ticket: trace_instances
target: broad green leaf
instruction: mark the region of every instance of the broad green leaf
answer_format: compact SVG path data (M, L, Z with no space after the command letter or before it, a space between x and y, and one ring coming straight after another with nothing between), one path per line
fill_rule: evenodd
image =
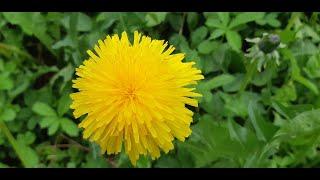
M192 45L196 46L205 39L208 33L208 29L204 26L202 26L198 28L191 33L191 41Z
M295 40L295 32L291 30L282 30L284 31L280 31L279 34L282 44L283 43L287 44Z
M261 98L258 94L250 92L244 92L236 94L229 95L229 94L221 92L220 94L219 92L220 97L223 99L224 103L225 112L223 113L230 117L240 117L244 119L246 119L248 115L248 106L250 101L259 101Z
M144 156L142 156L142 158L141 156L137 162L137 167L140 168L150 168L151 167L151 163L150 159Z
M63 116L63 114L65 114L69 109L71 103L71 99L69 94L65 94L59 99L58 104L57 111L59 116Z
M79 12L75 13L71 13L64 17L65 18L61 20L61 22L64 26L66 29L74 31L83 31L83 32L90 31L92 27L92 22L91 18L86 15L86 14ZM75 33L77 32L73 32Z
M65 118L63 118L58 121L60 121L60 125L63 131L69 135L70 136L74 137L78 136L79 132L79 128L78 127L74 122L69 119Z
M36 139L36 138L35 134L29 131L25 132L27 133L22 134L18 134L17 138L17 142L18 141L23 144L28 145L33 144Z
M224 35L225 33L225 31L221 29L217 29L215 30L211 33L209 38L210 40L215 39L219 37Z
M281 127L281 128L277 133L277 137L279 137L284 141L290 141L295 144L297 145L301 145L311 143L313 143L314 136L318 137L319 139L320 133L320 124L319 122L320 112L319 108L314 110L306 111L301 113Z
M278 129L276 126L275 126L270 122L268 122L262 115L260 110L259 112L258 103L254 101L250 101L248 107L248 111L249 119L252 124L254 128L258 139L264 141L269 141L274 135Z
M47 24L43 15L39 12L5 12L7 13L3 13L3 14L7 21L11 23L12 24L19 25L26 34L31 36L32 35L36 36L49 50L51 50L51 46L53 42L53 40L51 36L47 33Z
M50 125L48 129L48 135L51 136L56 133L58 129L60 124L59 121L53 121Z
M281 25L281 23L277 18L278 15L275 13L270 13L266 15L266 20L269 25L273 27L280 27Z
M227 27L223 25L219 19L213 18L208 18L205 23L208 27L215 28L217 28L225 30L226 28Z
M248 110L248 112L249 118L256 132L257 136L259 140L266 141L266 138L262 130L261 129L260 125L258 123L258 118L261 118L259 117L258 117L256 108L255 107L255 102L254 104L251 100L249 103Z
M202 41L199 45L197 49L198 49L199 53L204 54L208 54L210 53L217 48L219 44L217 42L213 41L205 40L206 41Z
M319 94L319 91L316 85L307 79L302 76L300 72L300 69L297 63L296 59L291 51L287 49L286 49L282 51L284 55L288 58L289 58L291 65L291 69L292 75L291 73L293 80L294 80L302 84L309 89L315 94Z
M234 76L233 76L229 74L223 74L218 76L217 76L207 81L203 81L203 87L204 89L208 89L211 90L224 85L229 83L233 81L234 80Z
M230 18L229 12L218 12L217 14L219 18L225 27L226 26L227 26L229 22Z
M229 44L234 50L239 52L242 46L242 42L241 37L237 32L233 31L227 31L226 33L226 37Z
M7 107L6 108L2 110L2 113L0 109L0 120L7 121L13 121L16 117L16 112L13 108Z
M77 30L80 31L90 31L92 28L92 22L91 18L87 15L83 13L79 12L78 15L78 19Z
M42 102L37 102L32 106L32 110L39 115L44 116L57 116L57 115L54 109L47 104Z
M187 21L189 29L191 30L195 29L199 21L200 15L198 13L194 12L191 12L187 13Z
M213 96L211 92L211 90L229 83L233 81L234 79L235 78L231 75L227 74L223 74L206 81L201 81L198 86L199 93L200 92L203 96L203 97L200 101L201 103L204 99L204 101L209 102L212 100Z
M320 78L320 54L316 54L316 55L311 56L307 62L305 67L303 69L310 78Z
M58 118L54 116L48 116L50 117L45 117L40 120L39 124L41 128L47 128L56 121L58 121Z
M24 161L27 168L36 168L39 163L39 158L36 152L31 147L27 146L23 143L19 141L17 141L17 145L21 154L21 157L23 157Z
M239 14L233 19L232 19L228 27L230 29L232 29L240 25L244 24L261 19L262 18L263 18L265 13L261 12L244 12Z
M146 24L148 27L152 27L157 25L161 23L165 20L167 13L165 12L149 12L151 13L147 13L146 17L145 15Z
M239 132L244 139L244 143L242 143L230 136L230 135L226 121L219 123L214 121L213 117L211 116L204 115L202 119L193 127L193 134L191 135L190 140L186 142L181 144L191 153L195 162L196 167L208 167L208 165L222 158L234 159L239 162L243 161L250 153L250 156L253 152L258 150L263 145L255 137L249 129L245 129L238 126L239 125L235 126L237 133ZM198 140L196 139L201 138Z
M13 88L14 86L14 82L8 75L4 74L0 74L0 90L9 90Z
M296 90L294 85L292 81L288 82L290 83L284 85L280 88L276 90L274 98L278 101L283 102L287 102L296 100L297 96Z
M272 81L272 78L274 74L274 69L271 67L270 67L266 69L261 72L258 73L254 75L254 76L251 82L253 82L251 83L257 86L263 86L267 84L268 82Z

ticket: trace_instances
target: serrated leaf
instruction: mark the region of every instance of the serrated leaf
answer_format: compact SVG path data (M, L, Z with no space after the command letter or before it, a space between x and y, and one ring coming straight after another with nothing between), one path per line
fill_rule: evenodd
M310 137L315 136L319 137L320 135L320 118L319 120L320 114L320 110L318 109L314 109L316 110L311 110L303 112L295 117L291 120L282 126L280 130L277 132L276 136L281 138L284 141L290 141L295 144L297 145L301 145L311 143L313 143L313 138Z

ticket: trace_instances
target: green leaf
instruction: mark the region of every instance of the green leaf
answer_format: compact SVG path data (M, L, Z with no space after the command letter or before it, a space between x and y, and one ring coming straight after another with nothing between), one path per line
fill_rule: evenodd
M32 106L32 110L39 115L46 116L57 116L57 115L54 109L51 108L48 104L41 102L37 102Z
M290 141L296 145L301 145L306 144L313 143L313 136L315 136L319 138L320 134L320 118L319 120L320 114L320 110L318 109L314 109L316 110L305 111L298 115L281 127L282 128L278 131L276 136L280 138L284 141Z
M146 17L145 15L146 24L148 27L152 27L157 25L161 23L165 20L167 13L165 12L149 12L151 13L147 13Z
M27 133L22 134L18 134L17 138L17 142L18 141L23 144L28 145L33 144L36 139L36 138L35 134L29 131L25 132Z
M254 128L258 139L264 141L269 141L274 135L278 129L277 127L272 124L272 123L265 120L262 115L260 110L258 108L258 103L254 101L250 101L248 107L248 111L249 119L252 124Z
M243 12L245 13L241 13L236 16L230 23L228 27L230 29L232 29L240 25L244 24L261 19L262 18L263 18L265 13L261 12Z
M22 158L23 157L25 164L26 162L25 166L28 168L33 168L37 167L37 166L39 163L39 158L37 154L33 149L28 146L27 146L23 143L19 141L17 141L17 145L21 154Z
M208 33L208 29L204 26L202 26L198 28L191 33L191 42L193 46L197 46L198 44L204 40Z
M39 124L41 128L47 128L56 121L58 121L57 117L53 116L48 116L50 117L45 117L40 120Z
M77 13L70 13L61 20L61 22L64 26L64 27L70 31L75 31L72 33L76 33L76 31L84 32L89 31L92 29L92 22L91 18L87 15L83 13L79 12L75 12Z
M82 32L89 31L92 29L92 23L91 18L87 15L83 13L79 12L78 15L78 19L77 30L80 31L84 31Z
M57 121L53 121L50 125L48 129L48 135L51 136L56 133L58 129L60 124L59 125L59 121L55 120Z
M256 110L255 103L252 102L252 100L249 104L248 109L249 118L256 132L257 136L259 140L266 141L266 138L257 121L259 120L257 119L261 117L258 117L256 113L257 113Z
M226 33L226 37L229 44L234 50L239 52L242 46L242 42L241 37L237 32L233 31L227 31Z
M187 14L187 21L189 29L191 30L195 29L199 21L199 19L200 15L198 13L194 12L190 12L188 13Z
M202 41L199 45L197 49L198 49L199 53L204 54L210 54L213 50L218 49L216 48L220 45L216 42L214 41L204 40L206 41Z
M205 82L202 83L204 83L204 87L205 89L209 89L211 90L224 85L229 83L233 81L234 80L234 76L233 76L229 74L224 74L217 76Z
M280 88L276 90L274 98L278 101L283 102L295 101L297 97L297 95L295 87L292 81L290 81L290 82L284 85Z
M320 76L320 54L316 54L316 55L311 56L308 60L305 67L303 69L310 78L319 78Z
M213 28L217 28L225 30L226 28L227 27L223 25L219 19L213 18L211 17L207 19L205 23L207 26Z
M0 110L0 120L7 121L13 121L16 117L16 111L12 108L8 107L6 108L1 112Z
M284 55L288 58L289 58L291 65L292 73L291 73L293 80L294 80L302 84L309 89L315 94L318 95L319 93L319 91L316 85L307 79L303 77L300 73L300 69L294 56L292 52L288 49L285 49L282 51Z
M219 18L225 27L226 26L227 26L229 22L230 19L229 12L218 12L217 14Z
M224 102L224 107L225 111L224 114L225 114L229 117L240 117L244 119L246 119L248 115L248 106L250 101L259 101L261 98L258 94L250 92L244 92L237 94L230 95L222 92L218 95L222 98Z
M273 27L280 27L281 25L281 23L277 18L278 15L275 13L270 13L266 15L266 20L269 25Z
M58 104L57 111L59 116L63 116L69 109L71 102L72 102L70 97L69 94L65 94L59 99Z
M213 94L212 96L211 90L212 90L216 88L220 87L229 83L233 81L234 80L234 76L227 74L223 74L206 81L202 81L198 84L198 88L197 88L199 92L204 96L202 97L204 98L200 99L200 102L204 101L206 102L210 102L213 98Z
M217 29L215 30L211 33L209 38L210 40L215 39L225 34L225 31L221 29Z
M224 121L220 123L214 120L212 116L204 115L201 119L193 128L193 132L190 138L187 142L180 144L183 146L191 153L195 162L195 167L207 167L212 163L222 158L232 159L238 162L242 162L247 156L251 156L253 152L258 151L262 145L255 137L253 133L250 130L234 124L234 129L236 133L236 137L238 134L243 139L243 143L242 143L230 136L230 133L228 127L227 122ZM239 163L237 166L239 167Z
M140 168L150 168L151 166L151 162L149 158L145 156L142 156L142 158L141 156L137 162L137 167Z
M78 136L79 132L79 128L78 127L74 122L69 119L65 118L61 118L60 121L60 125L63 131L69 135L70 136L74 137Z
M0 90L9 90L13 88L14 87L14 83L13 81L8 75L4 74L0 74Z
M19 25L26 34L31 36L32 35L36 36L50 51L53 40L49 34L47 32L47 25L44 16L39 12L5 12L7 13L3 13L3 14L7 21L11 23L12 24Z

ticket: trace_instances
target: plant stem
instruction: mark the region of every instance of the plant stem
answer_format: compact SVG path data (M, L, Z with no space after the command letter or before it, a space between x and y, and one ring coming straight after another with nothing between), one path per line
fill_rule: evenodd
M23 157L18 146L18 144L16 140L13 136L10 131L6 125L3 121L0 121L0 129L7 138L9 142L12 146L17 155L21 161L23 166L24 166L25 168L27 163L25 162Z
M179 35L182 35L184 26L187 13L184 12L183 14L181 26L179 31Z
M30 60L34 60L34 59L31 55L27 53L22 50L21 50L18 48L14 46L9 45L2 43L0 43L0 49L3 49L9 51L14 52L29 59Z

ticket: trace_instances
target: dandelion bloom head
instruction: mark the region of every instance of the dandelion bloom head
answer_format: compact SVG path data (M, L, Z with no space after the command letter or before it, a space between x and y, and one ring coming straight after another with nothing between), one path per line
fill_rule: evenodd
M104 42L100 39L94 49L95 53L89 50L90 59L84 61L76 71L77 79L73 80L73 87L80 91L72 94L71 93L72 103L71 108L74 109L74 116L77 118L86 114L86 117L78 126L84 128L83 137L92 141L100 145L102 153L112 154L116 154L120 152L123 144L131 162L135 165L140 155L151 155L152 159L159 158L161 150L167 153L174 148L173 141L176 138L182 141L191 134L190 124L192 121L193 112L186 108L186 104L197 107L198 103L195 97L202 96L194 91L192 85L196 84L196 81L204 78L200 70L193 67L194 62L181 62L184 58L184 54L180 53L176 54L171 54L174 50L173 46L168 47L167 43L161 40L154 40L137 32L134 33L133 43L130 43L127 34L123 32L120 39L119 35L107 36Z

